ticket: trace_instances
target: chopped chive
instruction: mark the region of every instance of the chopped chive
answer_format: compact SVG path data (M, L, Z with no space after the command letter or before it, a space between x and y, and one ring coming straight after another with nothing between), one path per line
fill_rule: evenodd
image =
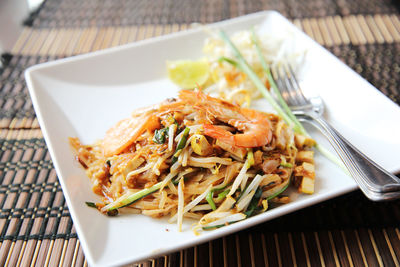
M178 180L176 175L175 177L171 179L171 180L174 185L178 185L179 183L179 178Z
M97 208L96 204L93 202L85 202L85 203L88 207Z
M288 181L286 185L280 190L274 194L266 198L266 200L270 200L276 197L285 191L288 187L290 183L290 179L288 179Z
M184 132L181 139L178 144L177 146L177 150L180 150L184 148L186 144L187 138L189 134L190 130L187 126L184 130Z
M201 228L204 230L210 230L220 228L227 225L223 224L219 224L221 225L211 226L207 226Z
M168 136L169 127L167 127L162 129L156 130L155 130L154 134L153 141L158 144L164 144L166 141L166 139Z
M162 182L160 182L156 184L149 188L147 188L132 194L123 200L119 202L116 206L109 208L108 211L116 210L117 209L128 206L141 199L160 189Z
M205 226L201 228L204 230L210 230L219 228L235 223L239 221L233 221L231 222L226 222L228 223L212 226Z
M280 163L280 166L290 168L292 168L294 166L290 163L287 162L283 163L284 162Z
M216 199L217 201L221 201L222 200L227 196L230 191L230 189L228 189L224 191L220 193L219 193Z
M179 142L177 146L176 151L173 157L172 156L171 164L177 163L176 162L178 158L179 154L181 151L185 146L189 135L190 130L187 126L184 130L182 137Z
M249 217L253 215L253 214L256 210L258 206L258 203L262 195L262 189L259 187L258 187L247 209L244 213L247 216L245 217Z
M213 199L213 195L214 191L212 190L207 194L206 199L206 200L209 204L213 210L216 210L216 206L214 201Z

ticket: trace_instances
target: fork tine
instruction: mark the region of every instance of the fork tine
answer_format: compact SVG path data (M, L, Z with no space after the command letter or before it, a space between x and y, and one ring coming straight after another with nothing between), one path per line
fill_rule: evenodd
M297 95L297 91L295 90L293 82L292 83L290 75L287 70L287 66L282 66L283 76L284 77L285 89L286 89L291 100L291 103L293 104L288 104L294 106L299 106L302 104L299 100L298 96Z
M287 64L287 69L288 73L287 74L287 78L291 84L290 88L294 93L292 94L294 98L295 96L297 101L296 101L298 105L308 105L309 103L308 99L304 96L303 91L302 91L294 73L294 72L290 64Z
M280 72L280 68L278 67L276 67L272 69L272 71L273 77L282 96L289 106L290 104L291 106L291 98L287 89L284 83L284 80Z
M293 95L293 90L291 90L292 86L288 80L288 76L282 66L277 66L274 70L274 76L276 76L275 80L277 81L278 88L280 91L282 96L286 102L289 106L298 106L297 98Z

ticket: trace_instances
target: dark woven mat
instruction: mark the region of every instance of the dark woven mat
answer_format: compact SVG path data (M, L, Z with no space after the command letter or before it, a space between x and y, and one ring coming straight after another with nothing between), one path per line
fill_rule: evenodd
M24 75L24 70L31 66L56 59L55 57L33 56L26 56L6 54L2 56L3 58L3 66L0 70L0 120L6 118L10 120L14 118L20 119L27 118L34 118L35 114L29 94L28 89L27 91Z
M16 140L12 139L6 140L0 138L0 145L2 148L0 155L0 169L2 170L0 192L0 220L3 226L0 235L0 242L7 240L51 239L60 238L67 239L72 237L76 237L76 233L72 230L73 224L67 207L47 149L44 140L35 138L33 139ZM61 221L63 221L64 229L59 228Z
M400 43L384 44L358 45L357 46L345 45L330 47L329 50L344 62L387 96L393 101L400 105Z
M400 10L400 2L395 0L357 0L353 1L335 0L266 0L262 1L256 0L241 0L237 1L229 0L206 1L190 0L103 0L46 0L39 9L35 12L25 21L26 25L39 28L60 27L114 26L152 24L193 23L191 22L209 23L263 10L276 10L291 19L313 17L320 17L337 15L344 16L352 14L372 14L395 13Z

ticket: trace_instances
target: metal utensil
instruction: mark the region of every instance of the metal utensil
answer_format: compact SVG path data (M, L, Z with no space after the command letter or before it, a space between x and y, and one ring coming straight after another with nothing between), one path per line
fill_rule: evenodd
M290 66L282 66L273 70L275 79L282 96L293 112L299 119L307 121L311 123L319 129L327 138L343 162L351 176L352 176L364 194L370 199L374 201L390 200L400 198L400 179L387 171L366 156L335 130L323 117L324 106L321 98L317 97L310 99L305 97L294 74L294 72Z

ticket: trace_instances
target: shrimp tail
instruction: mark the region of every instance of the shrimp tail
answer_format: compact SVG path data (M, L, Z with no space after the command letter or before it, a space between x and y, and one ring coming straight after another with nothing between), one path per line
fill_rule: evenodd
M239 147L257 147L262 146L269 143L272 138L272 132L269 132L268 135L263 136L256 138L254 138L254 135L248 134L238 134L234 135L234 144Z
M231 132L227 131L220 127L208 124L203 124L203 126L204 134L211 137L229 144L231 145L235 145L235 140L234 136Z

